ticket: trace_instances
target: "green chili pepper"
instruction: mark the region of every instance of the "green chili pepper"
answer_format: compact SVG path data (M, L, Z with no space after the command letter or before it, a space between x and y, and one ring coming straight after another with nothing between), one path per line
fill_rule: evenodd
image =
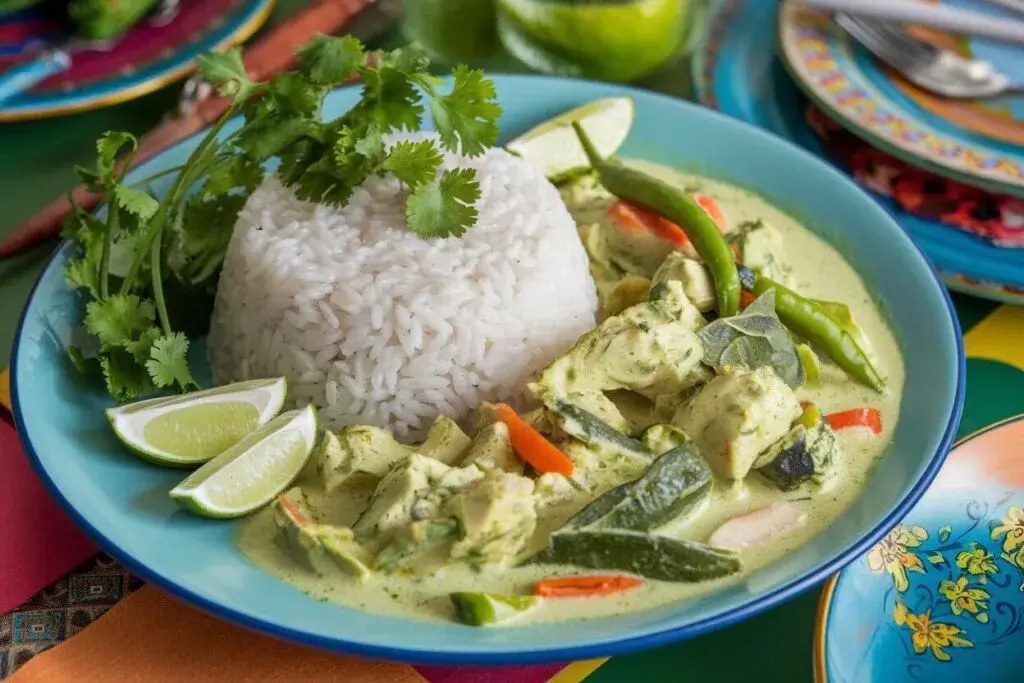
M474 626L484 626L489 624L498 623L512 619L540 603L539 598L532 596L503 595L479 592L457 592L450 594L450 598L456 619L463 624Z
M626 166L616 158L602 159L577 121L572 123L573 127L600 182L608 191L619 198L646 208L679 225L693 244L709 269L715 286L718 316L725 317L735 315L739 310L741 286L733 254L717 225L689 194L672 185L638 170Z
M774 289L776 313L781 321L791 330L817 348L854 379L880 392L885 384L867 356L847 330L823 308L812 300L802 296L756 271L741 267L739 271L744 288L759 296L770 289Z

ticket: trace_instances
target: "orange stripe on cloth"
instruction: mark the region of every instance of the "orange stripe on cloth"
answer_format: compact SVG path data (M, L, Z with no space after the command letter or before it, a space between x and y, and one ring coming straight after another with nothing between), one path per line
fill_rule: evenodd
M11 411L11 401L9 379L9 372L7 368L0 369L0 405L7 409L9 411Z
M314 683L338 681L366 683L424 683L424 679L411 666L331 654L290 644L240 628L188 607L147 585L129 596L86 629L58 646L34 657L7 679L7 683L137 683L222 683L240 681L247 683Z

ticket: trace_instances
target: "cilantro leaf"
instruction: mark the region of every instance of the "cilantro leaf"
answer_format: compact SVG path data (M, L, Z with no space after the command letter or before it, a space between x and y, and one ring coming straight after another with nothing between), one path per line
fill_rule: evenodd
M144 367L136 362L132 355L123 349L114 348L100 357L100 363L108 392L119 401L125 401L137 398L153 390L153 385Z
M147 193L118 183L112 190L118 206L144 221L152 217L159 208L159 202Z
M93 297L99 296L99 282L97 269L92 261L85 257L80 257L69 261L66 265L64 274L66 282L73 288L78 289L87 289Z
M453 90L447 95L439 95L430 100L430 111L436 128L445 147L453 151L461 150L462 154L472 156L481 154L487 146L495 145L499 133L497 122L501 109L496 101L496 93L493 82L484 78L482 70L475 70L462 65L453 70Z
M79 165L74 165L73 170L79 181L87 187L91 192L101 192L103 188L103 183L99 174L96 170L83 167Z
M336 85L348 79L363 62L365 57L362 44L352 36L336 37L324 35L317 35L308 43L297 50L300 72L306 76L314 83L327 86Z
M251 192L257 188L262 181L264 172L262 164L250 158L240 155L229 155L214 163L207 175L201 193L204 199L216 195L224 194L236 188Z
M129 145L132 149L136 149L137 143L136 138L129 133L118 131L107 131L97 141L96 147L98 155L96 169L98 176L102 178L104 182L108 182L113 173L117 156L120 151L125 145Z
M415 188L420 185L434 179L444 158L432 140L422 140L420 141L401 141L392 146L383 164L384 169L392 172L398 179L411 188Z
M121 347L153 324L155 312L152 304L135 295L123 295L117 294L104 299L94 300L87 304L84 322L86 329L100 340L102 350Z
M183 219L168 257L168 264L182 282L196 284L205 280L215 273L223 260L232 234L236 217L246 200L246 195L221 195L205 199L199 195L195 195L185 204Z
M219 94L227 96L235 96L236 100L246 97L252 92L256 85L249 77L245 69L240 47L235 47L223 53L212 52L201 55L197 60L197 64L204 80L208 83L216 87Z
M362 93L363 98L348 114L375 122L384 132L403 129L411 131L419 130L424 109L420 103L421 97L413 82L406 73L394 67L385 64L376 69L365 68L360 71L364 82Z
M408 75L415 80L419 77L429 77L430 60L425 50L415 45L408 45L388 52L382 57L382 62Z
M296 73L285 72L269 83L269 92L274 101L278 111L304 116L319 118L324 98L328 91L327 87L310 81Z
M123 344L123 348L128 351L135 359L142 367L151 356L151 348L158 339L162 337L162 331L156 326L145 329L137 339L127 341Z
M437 237L462 236L477 220L477 211L474 204L480 197L480 188L472 169L459 168L447 170L440 176L418 186L408 198L406 206L406 216L409 227L421 237Z
M253 160L262 160L275 156L304 137L315 133L319 124L307 118L276 113L265 117L246 126L240 131L235 143L238 149Z
M151 346L150 359L146 362L145 367L155 385L159 387L169 387L176 384L183 390L198 386L191 376L188 364L187 357L189 342L186 336L180 332L176 332L158 339Z

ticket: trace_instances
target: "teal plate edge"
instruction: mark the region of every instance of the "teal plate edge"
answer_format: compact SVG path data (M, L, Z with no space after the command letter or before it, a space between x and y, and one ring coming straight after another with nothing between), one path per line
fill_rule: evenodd
M189 571L170 572L138 559L148 541L122 526L139 522L105 499L125 495L115 480L105 481L95 493L104 509L79 504L88 470L100 467L128 478L143 476L163 494L172 482L166 472L121 456L98 410L86 411L69 394L82 390L64 376L58 389L53 373L68 372L61 348L45 349L41 344L61 341L51 324L70 325L66 311L47 317L42 297L69 297L59 269L72 247L63 244L37 281L18 327L12 362L12 394L16 424L32 466L51 494L82 528L137 575L202 610L248 628L297 643L364 656L424 663L463 664L508 664L567 661L620 654L688 638L741 621L810 589L873 546L921 497L940 468L959 424L964 400L965 357L959 325L949 296L933 269L903 232L894 232L895 246L923 286L931 310L926 314L905 303L903 311L918 320L903 320L904 333L914 335L916 325L932 323L946 329L929 360L946 368L936 410L929 412L904 396L905 427L897 427L897 436L922 454L911 470L898 460L885 460L910 483L894 483L881 476L873 477L868 490L885 497L884 506L862 506L795 553L746 577L760 589L732 586L682 605L669 605L615 618L502 630L480 629L399 620L315 602L242 561L233 547L223 548L227 525L182 516L160 533L184 533L188 543L225 555L231 567L210 566L208 576L241 571L261 588L234 602L212 593ZM695 105L629 87L545 77L494 75L494 80L506 109L528 109L509 116L522 129L582 102L613 95L631 95L639 104L637 133L652 123L666 134L677 129L680 115L692 119L694 126L718 132L714 144L693 135L673 151L653 140L627 147L626 152L670 164L682 148L698 158L716 156L735 165L740 185L744 174L761 173L765 184L792 182L770 171L775 165L735 164L731 153L747 154L750 146L805 166L810 177L823 179L835 196L872 218L873 230L888 233L893 222L835 169L766 133ZM77 429L97 440L99 462L88 461L86 470L68 451L56 454L40 447L66 438ZM895 278L893 255L869 255L868 250L843 252L869 280ZM292 617L269 618L259 611L277 598L302 609L304 623L284 623ZM359 623L342 637L315 630L308 622L344 624L346 617ZM908 373L926 380L925 359L908 358ZM332 93L327 107L342 105L355 96L353 88ZM172 150L134 171L143 175L176 153ZM934 427L923 431L909 426L915 413ZM238 578L232 574L232 583L218 584L218 591L238 592ZM77 419L60 420L67 410L77 411ZM194 137L174 149L185 154ZM922 398L937 389L921 386ZM39 362L43 353L50 353L49 364ZM165 494L156 505L166 512ZM94 386L90 400L101 402ZM65 427L54 431L51 418Z

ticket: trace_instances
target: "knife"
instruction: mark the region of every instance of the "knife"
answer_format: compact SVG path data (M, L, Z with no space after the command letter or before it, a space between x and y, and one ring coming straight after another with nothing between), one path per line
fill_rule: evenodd
M264 80L294 64L294 50L319 34L333 34L342 30L366 42L379 36L394 24L401 15L400 3L396 0L316 0L247 46L243 53L243 61L250 76L255 80ZM161 123L142 137L132 165L137 165L213 123L226 111L230 103L230 98L215 95L198 100L188 110ZM53 201L17 227L0 242L0 258L8 258L42 242L59 236L63 222L73 209L66 195ZM102 195L88 190L80 184L69 193L73 201L85 210L92 210L100 203Z

